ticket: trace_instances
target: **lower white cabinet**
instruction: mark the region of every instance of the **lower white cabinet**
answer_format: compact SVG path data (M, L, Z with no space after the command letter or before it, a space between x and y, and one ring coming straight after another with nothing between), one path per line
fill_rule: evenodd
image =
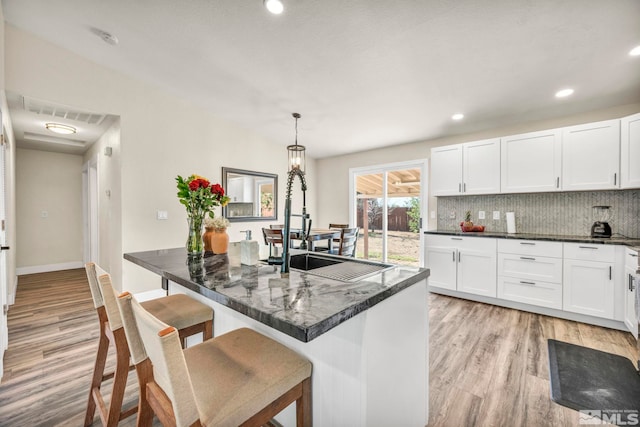
M436 287L485 296L496 297L497 293L496 270L496 239L489 238L426 235L425 267L430 268L429 286Z
M638 338L638 322L635 308L635 304L637 288L640 284L637 279L638 275L636 272L638 268L638 253L630 249L626 249L625 260L625 283L624 322L628 330L633 334L635 338Z
M521 240L499 242L498 247L498 277L497 296L501 299L556 309L562 309L562 243L552 242L538 242Z
M573 244L565 243L565 251L563 282L563 309L567 311L610 319L614 319L615 273L615 247L602 245Z

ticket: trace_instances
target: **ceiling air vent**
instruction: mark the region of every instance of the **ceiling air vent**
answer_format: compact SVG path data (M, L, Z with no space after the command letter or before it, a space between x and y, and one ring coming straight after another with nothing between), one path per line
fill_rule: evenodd
M100 125L106 117L106 114L101 114L77 110L69 107L28 97L23 97L23 106L25 110L33 113L84 123L94 125Z

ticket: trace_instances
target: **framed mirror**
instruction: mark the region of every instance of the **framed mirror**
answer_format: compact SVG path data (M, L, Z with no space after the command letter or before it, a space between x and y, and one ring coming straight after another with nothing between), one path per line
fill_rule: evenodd
M222 214L231 222L250 221L277 220L277 174L266 173L222 167L222 183L226 195L230 197L230 201L227 206L222 208Z

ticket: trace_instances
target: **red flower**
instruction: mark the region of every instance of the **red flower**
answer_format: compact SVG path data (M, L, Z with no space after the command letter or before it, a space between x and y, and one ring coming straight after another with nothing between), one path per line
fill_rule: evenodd
M188 185L191 191L195 191L202 187L203 188L209 187L210 184L208 180L201 178L195 178L197 179L193 179Z
M214 194L218 195L219 197L223 197L225 193L223 187L219 184L215 184L211 185L211 192Z

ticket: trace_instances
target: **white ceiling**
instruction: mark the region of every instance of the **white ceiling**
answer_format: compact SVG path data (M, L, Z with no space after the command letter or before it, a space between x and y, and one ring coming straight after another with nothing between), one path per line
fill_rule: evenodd
M640 101L640 57L628 57L629 50L640 43L640 0L481 0L283 0L285 11L280 17L267 13L260 0L2 0L6 21L101 64L161 86L225 118L283 145L293 142L294 126L291 112L300 112L299 141L316 158L561 116ZM121 41L116 47L106 44L91 31L91 27L110 32ZM572 97L558 101L553 93L566 86L576 89ZM455 111L467 115L461 123L450 120Z

